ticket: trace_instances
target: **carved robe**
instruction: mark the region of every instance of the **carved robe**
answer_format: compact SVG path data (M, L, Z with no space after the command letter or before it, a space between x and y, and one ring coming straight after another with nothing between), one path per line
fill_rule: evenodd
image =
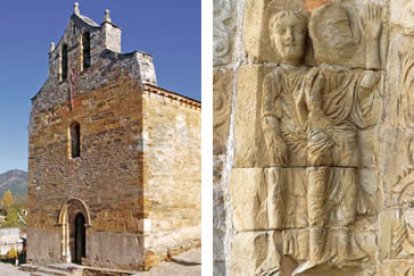
M307 138L306 129L300 123L298 115L295 108L297 100L301 92L303 81L307 71L307 67L297 67L287 66L285 67L278 67L266 75L263 88L262 113L262 118L268 116L276 118L280 123L279 134L287 147L288 157L288 165L293 166L306 166L306 142ZM274 148L266 148L262 150L266 157L273 151L277 151L277 144ZM272 166L269 161L265 160L264 166Z
M312 134L317 130L328 136L328 138L320 139L316 139L319 144L333 142L331 150L331 156L332 160L326 161L319 161L316 165L328 166L357 167L357 129L364 129L374 125L378 119L380 108L380 103L379 98L374 88L380 77L379 73L375 73L371 71L355 70L346 70L333 68L326 66L312 69L308 72L304 86L298 102L297 109L303 125L306 125L308 136L308 160L310 165L312 165L312 158L321 154L317 149L312 152L313 146ZM318 148L323 148L321 144Z
M375 124L379 114L380 101L375 89L380 77L379 73L360 70L343 70L323 66L309 70L305 67L278 67L266 75L264 82L262 116L271 116L279 120L279 134L288 147L288 160L286 175L278 177L274 176L267 179L272 191L276 191L274 205L269 198L269 217L276 216L284 219L276 219L269 227L278 229L285 228L305 227L309 224L305 209L312 205L312 200L308 194L311 179L304 168L295 172L296 178L288 177L289 167L310 167L307 157L311 142L309 138L312 129L318 127L326 133L332 145L331 149L332 163L327 165L332 168L327 176L326 192L324 203L326 226L345 226L351 224L355 220L356 192L357 140L357 129L365 129ZM310 122L309 118L310 110L306 105L301 107L301 103L319 98L309 99L313 97L312 92L316 87L319 91L321 115L325 117L327 123L315 122ZM277 149L278 148L266 149L267 153ZM325 140L321 139L316 142L323 144ZM266 165L272 168L272 163Z
M263 94L262 117L270 116L278 119L280 124L280 135L288 148L288 166L305 166L310 164L306 162L309 135L314 126L309 122L309 107L305 107L306 97L315 86L320 86L321 99L315 99L320 101L321 111L328 120L330 125L318 126L325 129L334 142L332 156L333 160L331 164L326 165L353 167L357 167L356 140L356 134L357 128L364 129L374 125L378 119L380 108L380 101L378 95L372 89L380 78L380 73L369 71L336 69L324 66L309 70L305 67L278 67L265 76ZM265 154L279 149L275 148L260 150ZM268 161L264 166L271 166Z

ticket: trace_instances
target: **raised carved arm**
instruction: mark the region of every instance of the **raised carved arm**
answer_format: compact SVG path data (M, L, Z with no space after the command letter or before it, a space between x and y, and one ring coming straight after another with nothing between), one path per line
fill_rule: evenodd
M380 46L380 41L382 26L382 7L372 2L371 2L365 6L361 29L365 40L366 54L366 69L381 69Z
M360 77L360 79L356 88L356 92L354 102L353 110L351 113L351 120L358 128L363 129L370 127L376 124L379 117L380 110L381 104L380 87L379 85L381 77L381 73L369 70L366 70Z
M296 106L302 109L297 111L301 118L304 116L299 114L306 114L304 108L306 108L308 113L307 123L309 128L318 128L322 129L330 127L334 124L330 118L326 116L322 109L322 98L323 88L325 84L325 77L316 70L311 70L306 77L304 89L306 106Z

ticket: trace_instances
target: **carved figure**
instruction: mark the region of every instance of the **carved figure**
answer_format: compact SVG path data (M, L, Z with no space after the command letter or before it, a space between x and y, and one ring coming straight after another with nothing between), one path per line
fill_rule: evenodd
M266 76L264 82L264 91L262 111L262 127L266 145L271 154L269 165L285 165L288 161L288 153L292 152L299 162L304 154L303 150L306 135L303 129L299 127L299 119L294 109L295 99L299 94L306 71L306 67L301 66L305 53L307 33L307 20L305 16L297 12L292 12L282 11L274 15L270 20L270 34L273 47L282 56L282 64L291 66L278 67Z
M308 72L302 96L298 102L297 108L303 123L307 125L308 131L308 162L311 167L308 170L308 217L310 229L309 238L310 257L312 261L320 261L323 253L324 236L322 228L326 223L325 200L326 187L329 183L330 166L340 166L357 167L356 127L364 128L373 125L378 117L379 102L374 100L375 85L380 79L371 71L362 72L331 68L323 65ZM351 58L355 51L356 42L350 26L350 21L345 11L338 4L329 4L317 10L310 19L310 35L314 44L316 59L321 63L334 64L346 64L346 60ZM371 45L373 53L367 53L366 68L375 68L380 67L378 41L381 28L380 13L381 9L374 5L367 5L364 17L366 45ZM342 160L333 158L333 154ZM339 152L334 148L340 148ZM349 206L350 210L355 206Z
M375 91L380 78L380 74L369 70L355 70L344 67L355 52L359 38L355 37L349 18L345 10L336 4L328 4L316 10L310 20L310 34L314 45L316 61L322 65L309 69L302 65L305 56L307 32L307 18L299 12L287 11L278 12L269 19L271 44L282 58L281 64L265 76L262 109L262 126L267 152L271 154L267 166L306 166L306 202L307 207L309 263L304 266L310 268L324 260L324 247L329 211L327 205L333 188L328 188L342 183L338 178L338 169L334 172L331 167L340 167L357 168L357 130L367 128L375 124L379 114L379 101ZM361 25L365 28L362 32L366 47L371 47L366 56L366 69L372 69L381 67L379 55L379 38L381 30L381 9L375 5L367 5ZM345 192L341 191L344 198L339 217L343 220L339 225L347 226L355 220L356 195L355 170L350 169L347 173ZM270 227L280 229L285 227L282 219L273 219ZM276 211L269 216L282 216L283 207L270 209ZM335 190L340 190L345 187L339 187Z

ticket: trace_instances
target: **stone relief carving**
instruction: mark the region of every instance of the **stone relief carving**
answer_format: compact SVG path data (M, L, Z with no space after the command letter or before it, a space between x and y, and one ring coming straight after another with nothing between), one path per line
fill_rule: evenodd
M413 111L414 71L414 1L408 0L291 0L254 0L226 1L222 0L217 6L215 24L220 23L222 28L216 28L214 35L220 37L216 43L215 66L229 65L233 57L239 62L230 68L234 70L234 128L228 144L235 147L230 181L233 230L229 268L232 275L409 275L414 275L414 115ZM232 151L216 137L217 151ZM232 39L243 44L237 53L232 51ZM217 129L227 128L227 123L217 122ZM232 160L232 155L222 156L226 160ZM245 9L234 13L236 6ZM220 170L221 163L217 162L216 172ZM217 101L217 107L220 111L221 102ZM225 83L225 77L217 76Z
M403 131L405 132L399 134L399 139L402 143L401 152L404 155L399 155L402 166L398 166L395 175L390 176L390 191L386 202L387 206L392 207L398 206L407 207L414 207L414 141L413 132L407 132Z
M383 230L383 234L381 238L381 253L382 257L393 259L411 258L414 257L414 208L408 207L410 208L388 210L382 215L381 224Z
M225 206L226 202L226 193L221 185L223 181L223 173L226 163L226 155L227 151L226 147L228 139L230 123L231 103L233 88L233 71L230 69L215 69L213 79L214 94L213 97L213 141L214 145L213 150L214 156L213 179L214 187L213 192L214 198L213 203L214 219L213 223L214 229L214 255L215 265L217 270L222 270L225 264L224 251L224 245L226 230L226 224L227 210Z
M372 202L365 204L356 201L364 200L364 196L358 196L359 191L366 191L366 186L362 186L360 179L368 174L360 172L358 135L376 126L381 110L381 82L383 78L380 45L382 30L382 7L377 4L366 3L360 19L356 14L352 23L348 9L335 2L316 6L305 7L312 10L309 16L304 10L280 10L268 16L268 33L270 44L280 60L279 64L264 64L262 86L255 91L249 90L249 98L257 92L258 111L252 109L251 114L258 114L258 120L251 119L250 125L254 125L254 134L248 132L243 121L236 122L236 140L256 134L256 155L250 153L247 162L236 162L231 178L231 191L234 210L233 223L239 234L235 237L233 254L240 254L239 249L245 242L243 235L260 231L277 231L276 252L281 255L268 274L255 271L254 275L296 275L326 265L339 268L345 266L372 265L377 245L376 233L368 227L361 230L356 227L357 215L366 216L375 215ZM285 257L291 258L297 265L292 265L291 274L281 274ZM313 62L309 63L308 50L313 47ZM240 270L240 264L233 262L233 274ZM249 2L248 9L258 7ZM256 74L255 82L260 82L260 75ZM236 157L239 146L247 143L236 144ZM261 59L252 58L249 62L256 62Z
M234 28L234 5L232 0L214 0L214 25L213 38L214 60L214 66L226 65L230 63L232 57L233 37L232 39Z
M400 120L401 125L405 127L412 128L414 127L414 96L412 93L414 86L414 49L410 49L411 47L407 45L404 50L401 51L399 55L401 66L401 77L400 81L401 89L400 87L401 94L400 98L402 118Z
M381 266L381 270L382 274L380 275L395 276L409 276L414 275L414 267L412 263L409 261L399 260L397 261L393 261L385 263Z
M395 0L390 3L391 14L390 18L391 22L403 27L403 33L409 34L413 34L414 32L414 3L410 0Z
M397 204L407 206L414 206L414 167L407 167L398 175L396 180L392 187L392 195L390 204L393 205Z
M214 134L213 138L214 152L214 156L218 159L215 163L214 171L215 181L219 181L224 161L227 141L229 132L231 108L231 104L233 85L233 72L230 70L217 69L214 73L213 80L214 91L213 100L213 124Z

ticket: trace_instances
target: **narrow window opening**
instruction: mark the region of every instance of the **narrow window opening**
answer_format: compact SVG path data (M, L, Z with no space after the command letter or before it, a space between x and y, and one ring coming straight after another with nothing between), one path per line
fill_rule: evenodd
M65 43L62 48L62 50L61 55L62 53L61 66L62 70L61 81L65 81L67 79L68 71L68 47Z
M85 32L82 37L82 41L83 57L83 69L89 68L91 64L91 57L90 38L90 34L89 32Z
M70 131L71 151L71 157L74 158L80 157L81 146L80 143L80 124L76 122L71 125Z

